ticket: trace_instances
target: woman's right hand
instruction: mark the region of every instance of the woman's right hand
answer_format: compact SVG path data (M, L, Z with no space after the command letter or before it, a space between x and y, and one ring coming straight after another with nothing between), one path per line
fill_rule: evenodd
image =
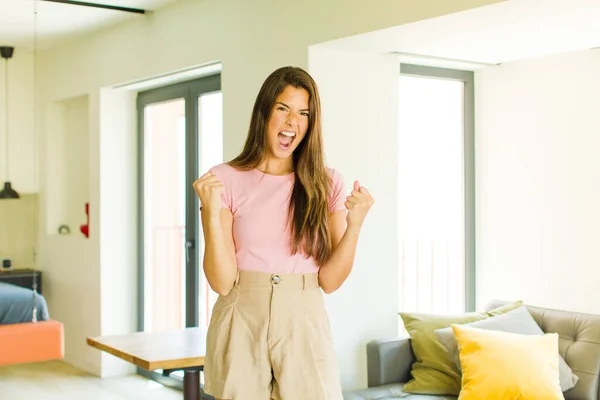
M214 215L219 215L221 207L221 195L224 185L210 172L208 172L202 176L195 181L194 180L193 186L199 198L201 204L202 210Z

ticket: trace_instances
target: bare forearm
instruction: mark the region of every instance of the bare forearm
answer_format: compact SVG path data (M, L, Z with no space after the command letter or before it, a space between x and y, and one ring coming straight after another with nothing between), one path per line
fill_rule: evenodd
M360 227L348 226L340 241L329 260L320 268L319 275L319 282L321 287L325 293L331 293L339 288L349 275L352 269L354 261L360 231Z
M205 241L205 247L203 265L205 275L209 284L214 291L222 295L226 295L232 288L236 277L237 267L235 259L232 255L232 249L228 248L219 215L202 214L202 223Z

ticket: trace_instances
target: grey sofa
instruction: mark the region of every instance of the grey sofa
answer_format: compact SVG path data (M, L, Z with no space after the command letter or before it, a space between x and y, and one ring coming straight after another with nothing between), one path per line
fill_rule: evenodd
M559 351L579 379L578 385L564 393L566 400L600 400L600 315L596 315L548 309L526 305L529 311L544 332L556 332L560 335ZM395 338L397 339L371 341L367 345L368 388L344 393L344 400L390 400L395 399L426 400L457 400L454 396L419 395L402 392L403 384L410 380L411 365L415 360L409 338ZM485 308L488 310L506 303L502 301L493 301Z

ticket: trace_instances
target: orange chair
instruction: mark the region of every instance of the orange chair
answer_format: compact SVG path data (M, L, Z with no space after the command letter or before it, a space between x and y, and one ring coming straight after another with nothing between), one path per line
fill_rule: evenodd
M46 321L13 324L0 325L0 366L60 359L64 358L64 328L62 323L52 320Z

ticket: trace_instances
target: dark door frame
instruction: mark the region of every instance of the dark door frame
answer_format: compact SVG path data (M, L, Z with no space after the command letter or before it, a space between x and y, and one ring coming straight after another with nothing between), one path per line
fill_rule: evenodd
M192 188L192 184L197 177L199 165L199 149L200 141L198 137L199 118L198 113L199 97L204 94L221 91L221 74L216 74L189 81L140 92L137 98L138 140L138 258L138 331L144 331L144 301L145 297L144 284L145 267L144 262L144 215L145 209L144 205L145 175L144 167L145 159L144 154L145 142L144 109L148 105L181 98L185 100L185 109L186 119L185 123L186 163L185 191L186 207L185 215L186 226L185 243L186 247L185 298L186 309L185 322L186 327L198 326L199 320L199 264L196 251L198 247L199 230L198 217L198 200ZM138 368L138 373L166 385L182 390L184 381L163 374Z

